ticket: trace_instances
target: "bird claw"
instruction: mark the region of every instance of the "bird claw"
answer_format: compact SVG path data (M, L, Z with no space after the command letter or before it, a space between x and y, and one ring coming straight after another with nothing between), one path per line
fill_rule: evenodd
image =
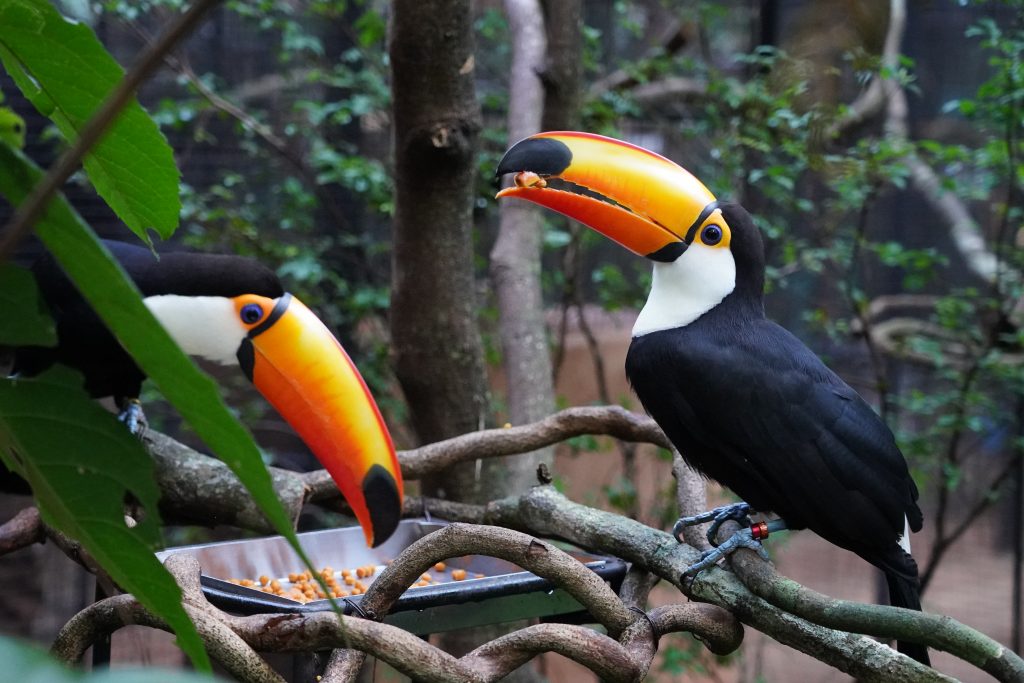
M719 528L727 521L736 521L748 527L750 523L749 516L752 511L750 505L743 502L718 507L694 516L680 518L673 527L673 534L679 542L683 542L683 528L709 522L713 522L705 535L712 546L718 546L716 538Z
M142 408L141 402L137 399L130 399L125 402L125 408L118 414L117 419L126 425L130 433L138 438L142 438L148 428L148 423Z
M751 528L746 528L738 531L718 546L702 553L701 560L688 567L682 574L681 579L686 580L692 578L705 569L716 564L720 560L741 548L746 548L756 551L761 558L768 562L769 556L760 541L754 538Z

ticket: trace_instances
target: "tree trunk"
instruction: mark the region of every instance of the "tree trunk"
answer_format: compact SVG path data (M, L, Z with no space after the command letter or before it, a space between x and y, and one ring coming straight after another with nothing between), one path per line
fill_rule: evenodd
M544 89L543 130L575 130L579 128L582 95L583 31L582 0L542 0L547 46L546 57L541 78Z
M526 202L507 201L501 203L499 235L491 253L491 275L497 298L500 318L499 326L508 391L508 417L513 424L527 423L551 414L555 408L551 363L545 324L540 272L541 234L539 213ZM539 0L505 0L512 45L512 53L509 90L508 137L510 144L539 131L543 109L543 89L539 75L543 71L546 48L546 40ZM546 449L529 457L486 462L481 476L489 482L490 496L520 493L535 481L534 473L539 463L552 461L552 450Z
M472 16L469 0L397 0L393 5L389 51L392 68L396 176L391 326L394 367L409 404L411 422L421 442L432 442L478 429L487 423L489 401L482 345L477 325L471 227L475 180L474 152L481 120L475 97ZM472 488L472 466L463 466L467 478L446 472L424 480L424 490L441 497L466 499L466 488Z

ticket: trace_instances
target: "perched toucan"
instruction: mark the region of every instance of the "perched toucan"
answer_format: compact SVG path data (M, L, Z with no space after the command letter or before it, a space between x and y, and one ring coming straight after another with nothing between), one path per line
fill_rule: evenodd
M790 529L809 528L832 543L854 552L885 572L892 605L920 610L918 571L905 534L922 528L917 489L891 431L866 402L790 332L765 318L763 303L765 260L761 235L748 213L738 204L721 202L693 175L664 157L631 144L596 135L574 132L548 132L526 138L506 151L497 174L515 173L515 184L497 195L528 200L574 218L654 263L652 290L634 326L626 363L626 374L642 404L693 468L732 489L757 512L777 514ZM920 645L900 642L898 649L927 664L927 649Z
M403 483L390 434L359 372L334 336L304 304L283 289L275 273L257 262L238 256L180 252L166 253L157 258L147 248L109 240L105 244L138 287L148 308L186 353L220 364L239 367L303 440L334 479L361 525L369 545L380 545L391 535L401 518ZM26 347L15 349L13 375L32 376L57 362L82 371L87 392L94 397L113 397L129 421L134 420L144 375L79 293L51 256L42 256L32 269L43 297L56 322L58 345L52 348Z

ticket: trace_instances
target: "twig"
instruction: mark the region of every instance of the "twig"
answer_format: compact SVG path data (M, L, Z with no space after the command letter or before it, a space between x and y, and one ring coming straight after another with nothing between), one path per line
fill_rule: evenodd
M402 562L393 562L371 585L361 602L363 610L379 615L385 614L396 599L426 571L437 562L456 556L477 554L504 559L538 575L553 581L579 601L613 636L617 636L636 619L636 615L628 610L604 581L573 557L544 541L516 531L490 526L453 524L420 539L402 552Z
M598 407L578 407L566 409L533 423L514 427L490 429L467 434L402 452L398 456L404 476L410 479L420 478L429 473L438 471L460 462L482 458L490 458L530 452L583 434L610 436L627 441L653 444L670 449L671 444L653 420L617 406ZM305 475L306 483L311 490L309 501L313 502L338 495L326 472L318 471Z
M92 117L81 129L75 142L34 188L32 192L18 208L2 232L4 237L0 241L0 263L6 261L20 242L28 235L43 212L51 197L78 167L85 155L103 136L135 94L136 90L159 66L174 47L193 30L207 12L218 4L221 0L197 0L187 12L177 18L161 35L156 41L145 49L138 61L129 71Z
M1002 486L1013 472L1016 465L1022 456L1020 452L1016 452L1013 456L1008 459L1003 468L993 479L987 488L978 498L974 505L964 516L956 527L948 533L945 532L945 513L936 518L944 523L941 532L937 530L935 539L925 568L922 572L920 580L923 592L924 588L929 585L942 559L955 543L970 527L992 504L994 495ZM944 501L949 498L943 500L943 514L946 508Z
M0 526L0 556L46 540L44 530L38 509L34 507L29 507L20 511L12 518Z

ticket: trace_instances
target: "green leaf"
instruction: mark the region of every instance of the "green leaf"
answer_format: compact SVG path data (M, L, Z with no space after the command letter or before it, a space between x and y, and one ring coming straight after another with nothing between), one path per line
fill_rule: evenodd
M214 382L199 370L177 346L142 301L137 289L107 250L62 196L58 195L51 202L37 227L37 234L99 315L140 367L155 383L200 437L235 473L280 535L284 536L310 570L316 572L298 541L291 520L275 494L269 473L251 436L225 405ZM0 190L13 205L21 204L43 172L19 152L0 145Z
M0 107L0 143L6 144L19 149L24 147L26 130L24 119L8 107Z
M5 675L8 679L22 683L136 683L141 680L149 680L160 683L210 683L212 679L208 676L188 672L148 667L144 668L120 668L116 670L105 669L101 671L91 673L68 668L53 659L44 651L32 645L20 642L11 638L0 637L0 659L4 664Z
M4 311L4 315L0 316L0 344L12 346L32 345L37 346L52 346L56 344L56 334L53 321L39 293L32 275L29 271L9 264L0 264L0 310Z
M43 518L49 524L79 541L120 587L132 593L143 605L166 620L178 636L179 644L197 666L209 670L210 664L199 635L181 604L180 588L154 555L160 540L158 505L159 491L154 480L153 463L139 442L111 414L92 401L82 388L82 376L65 367L59 366L32 379L0 379L0 459L29 482ZM128 493L138 501L145 513L140 524L130 529L124 519L124 502Z
M65 19L45 0L0 0L0 60L17 85L40 112L51 118L65 137L72 141L125 74L86 25ZM127 225L146 242L150 241L146 230L153 229L164 238L170 236L177 227L181 206L178 194L179 175L170 147L156 125L134 98L124 109L102 140L85 156L84 167L96 190Z

